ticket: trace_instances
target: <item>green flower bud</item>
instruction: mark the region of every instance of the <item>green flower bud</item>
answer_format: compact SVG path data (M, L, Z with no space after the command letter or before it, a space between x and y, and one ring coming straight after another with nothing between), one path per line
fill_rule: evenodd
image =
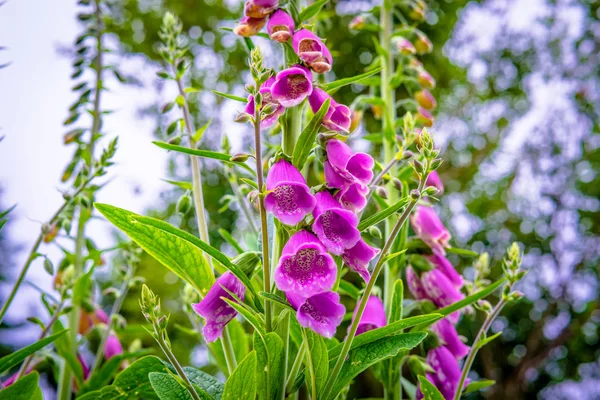
M237 153L230 158L230 161L235 162L244 162L248 160L249 156L249 154L243 153Z
M43 265L45 270L49 275L53 275L54 273L54 268L52 262L46 257L44 260Z
M382 233L380 229L377 226L373 225L368 228L368 232L372 237L380 239L382 238Z
M192 207L192 200L190 196L186 194L182 196L181 196L178 201L176 207L177 212L183 215L185 215L189 212Z
M232 263L236 265L250 278L251 278L254 272L261 261L261 257L259 252L245 252L232 259Z
M253 120L252 116L247 113L243 112L242 112L238 114L234 121L238 123L244 123L249 122Z

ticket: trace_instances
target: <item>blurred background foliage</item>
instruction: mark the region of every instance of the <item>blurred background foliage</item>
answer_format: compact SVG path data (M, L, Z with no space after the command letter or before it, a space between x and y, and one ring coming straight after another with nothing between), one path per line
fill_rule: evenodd
M600 5L594 0L488 0L476 1L430 0L427 22L420 27L434 43L434 52L422 58L425 67L439 83L433 93L440 104L432 132L446 162L439 169L447 190L440 202L443 218L453 233L455 246L490 253L496 276L500 275L499 261L509 243L517 240L525 250L525 265L530 271L520 288L527 298L506 309L491 329L505 333L481 351L474 367L475 373L499 383L486 392L469 398L522 399L537 396L547 399L600 397L598 263L600 256L600 121L599 81ZM243 41L221 27L232 27L241 14L242 1L227 0L110 0L106 26L118 43L120 59L140 58L156 69L160 60L156 48L162 16L168 10L181 17L194 60L192 85L202 91L191 106L197 127L213 119L201 146L219 148L228 132L238 149L249 149L249 137L241 126L232 124L232 105L211 93L210 89L244 96L243 85L250 81L246 66L247 50ZM337 78L360 74L372 62L374 49L370 33L349 31L347 27L353 16L373 6L369 1L331 0L319 22L319 31L328 42L335 43L333 73ZM198 339L177 325L191 327L181 305L182 284L150 257L145 257L138 270L171 314L171 337L176 354L184 365L202 359L202 354L189 351ZM232 229L237 238L246 223L236 204L221 212L220 198L232 193L220 166L207 162L203 170L212 244L233 253L218 233L218 228ZM164 202L148 213L195 232L193 213L182 219L175 211L175 202L185 191L176 188L161 195ZM131 292L122 310L129 323L124 332L125 343L141 338L148 347L155 344L139 325L142 321L136 292ZM140 109L140 117L156 119L154 136L164 141L170 120L157 111L168 99L158 82L156 106ZM169 178L189 182L186 157L173 156L169 164ZM458 329L471 342L482 321L480 315L464 317ZM365 375L356 396L367 397L381 394L373 377ZM255 39L264 49L268 65L279 69L282 57L265 40ZM380 131L380 124L368 110L356 137ZM341 89L335 99L349 105L364 88L356 85ZM468 278L474 272L466 259L451 258ZM7 243L0 244L0 261L8 256ZM132 76L128 77L129 84L142 84ZM370 143L360 139L356 145L368 147Z

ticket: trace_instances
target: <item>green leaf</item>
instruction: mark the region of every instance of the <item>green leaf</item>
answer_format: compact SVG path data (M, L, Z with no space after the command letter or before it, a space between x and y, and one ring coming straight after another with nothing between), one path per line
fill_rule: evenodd
M0 400L41 400L43 399L41 390L38 385L39 378L39 374L35 371L26 375L8 387L0 391Z
M180 384L170 373L150 372L148 377L153 389L161 400L193 400L192 396L187 389ZM200 389L197 389L197 393L201 399L212 400L212 397Z
M225 297L221 297L222 301L223 300L233 308L245 318L257 331L261 336L264 336L266 332L265 329L264 324L259 318L258 314L254 313L243 305L243 303L238 303L237 301L233 301Z
M148 354L150 350L141 351L130 353L124 353L113 357L102 365L102 367L95 372L86 381L82 389L77 393L80 395L91 391L100 389L104 386L106 386L119 370L123 362L123 361L143 356Z
M256 376L257 368L257 358L256 351L252 351L248 355L236 368L225 384L223 395L223 400L253 399L255 397L257 388L257 380Z
M402 377L401 378L401 384L405 392L406 393L410 400L416 400L416 387L413 383Z
M331 99L327 99L321 106L318 111L304 129L301 134L294 148L293 155L293 163L296 168L302 169L314 144L318 132L321 126L323 119L329 108Z
M105 204L96 203L95 207L112 223L128 235L131 239L175 274L198 290L202 295L206 294L214 282L214 276L205 258L202 250L207 250L197 245L197 241L192 241L190 237L196 238L192 235L173 227L169 224L159 220L138 215L129 211ZM219 251L213 248L215 252ZM211 247L207 245L203 247ZM225 259L229 260L223 255Z
M17 205L18 204L15 204L8 209L2 212L0 212L0 219L4 218L6 216L13 210L14 210Z
M212 119L210 119L206 124L201 127L197 129L192 138L195 142L199 142L202 138L204 133L206 130L210 125L212 121Z
M321 10L325 4L326 4L330 1L328 0L318 0L312 4L301 11L299 15L299 22L302 22L312 18L317 15Z
M351 283L347 281L343 280L340 280L339 286L339 290L341 294L345 294L354 299L357 300L361 297L360 296L361 291Z
M366 344L356 348L349 352L347 360L345 361L339 374L329 395L329 399L333 400L344 387L349 384L354 377L371 366L385 359L395 356L402 350L409 350L415 347L425 338L426 334L421 332L420 335L408 333L383 338Z
M163 181L176 186L182 189L187 190L193 190L193 184L190 182L177 181L171 180L163 179Z
M452 247L446 249L447 252L467 257L470 257L474 258L479 256L479 253L466 249Z
M7 222L6 218L5 220L0 220L0 229L2 229L2 228L5 224Z
M495 380L478 380L480 381L475 381L470 383L464 390L463 394L468 394L488 387L492 386L496 383Z
M281 380L286 378L283 375L283 366L284 358L283 341L277 333L271 332L262 337L255 333L254 336L254 348L256 351L258 365L265 368L260 368L258 372L257 386L259 398L267 400L279 398L278 392L280 387Z
M421 374L418 378L420 385L420 389L424 397L424 400L444 400L443 396L435 386L427 379Z
M192 383L197 386L209 395L215 400L221 400L224 388L224 384L216 378L198 369L191 367L184 367L183 369L185 374Z
M376 224L386 219L390 216L401 210L405 206L410 202L410 197L405 197L387 208L376 213L367 218L365 218L359 223L358 227L359 231L363 231L371 226Z
M211 91L216 95L229 99L244 103L247 103L247 98L245 98L229 94L221 92L214 90Z
M390 310L390 315L388 319L388 324L399 320L402 318L404 289L403 281L399 279L395 281Z
M244 251L242 247L239 244L228 231L222 228L221 227L218 231L221 237L233 247L237 252L239 254L243 253Z
M246 184L255 189L258 190L258 186L256 182L252 180L245 178L241 177L240 180L241 181Z
M247 164L240 162L235 162L231 161L231 156L227 154L217 152L208 150L197 149L193 149L183 146L175 145L164 142L156 141L152 143L161 148L186 154L200 157L213 159L221 161L231 165L239 166L254 175L255 173Z
M442 318L442 316L438 314L427 314L425 315L421 315L400 320L383 327L372 330L355 337L351 346L351 350L363 345L397 333L404 329L420 324L428 323L432 323ZM342 342L329 350L329 359L332 360L336 358L340 353L343 346Z
M54 343L57 354L64 359L66 363L73 373L74 376L79 387L82 387L84 378L82 365L72 351L73 346L69 335L61 335ZM64 331L64 326L60 320L56 320L52 328L52 332L57 333Z
M229 322L226 328L230 336L233 347L236 360L241 360L246 357L250 350L250 338L239 320L234 319ZM228 369L221 341L216 341L208 344L215 359L216 363L222 371L229 371ZM227 376L227 372L225 372Z
M478 350L492 341L502 335L503 332L501 331L493 335L479 341L476 346L474 350Z
M279 305L285 308L289 309L294 312L296 311L285 299L275 294L271 293L263 292L262 291L258 293L260 297L275 304Z
M306 367L305 371L309 393L316 393L318 395L322 390L327 380L329 369L329 359L326 345L323 337L311 331L305 329L308 353L305 359L305 363Z
M30 355L41 349L47 345L51 343L64 334L69 329L66 329L44 338L30 345L16 351L0 359L0 373L6 372L11 368L18 364Z
M365 79L370 77L378 73L382 70L382 67L378 67L365 73L352 77L341 79L328 83L323 86L323 89L330 94L332 94L342 87L351 84L358 83Z

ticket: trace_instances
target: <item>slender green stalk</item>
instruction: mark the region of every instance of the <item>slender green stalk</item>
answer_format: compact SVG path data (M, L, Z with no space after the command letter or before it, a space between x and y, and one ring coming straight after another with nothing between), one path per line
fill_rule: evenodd
M367 303L369 297L377 279L385 263L385 259L395 240L400 230L408 218L419 199L412 199L396 223L391 232L381 252L371 278L368 283L362 296L355 316L351 325L350 330L334 367L331 372L321 397L327 399L339 374L351 346ZM422 192L426 177L419 182L418 191L420 194Z
M237 363L229 331L226 327L223 331L223 334L221 340L225 358L228 370L229 375L231 375L235 369L237 365Z
M261 227L262 258L263 270L263 278L264 290L267 294L271 292L271 278L269 256L269 244L267 219L264 196L263 189L264 191L262 148L260 124L261 116L260 105L255 106L254 124L256 161L257 183L259 190L259 207ZM267 333L272 331L272 303L266 300L264 302L266 327Z
M303 362L306 351L306 342L301 343L301 344L295 359L293 363L289 374L286 380L286 392L290 392L293 386L299 371Z
M238 179L236 171L233 168L229 170L230 179L230 185L234 193L238 200L238 202L242 211L246 217L248 224L253 235L258 236L258 230L255 225L254 219L250 209L248 206L247 200L242 194L239 187Z
M161 349L173 366L182 380L186 388L194 400L202 400L198 394L173 353L172 352L169 346L157 331L157 341Z
M316 400L317 398L316 381L316 377L312 360L312 355L310 351L309 350L306 354L307 357L308 371L310 375L311 381L311 388L310 388L312 396L311 399ZM304 342L308 345L308 340L305 329L302 329L302 333Z
M486 319L480 329L472 345L469 353L464 363L458 387L454 396L454 400L459 400L461 396L466 379L472 365L479 349L478 346L479 342L484 339L486 333L492 323L499 314L507 302L503 296Z

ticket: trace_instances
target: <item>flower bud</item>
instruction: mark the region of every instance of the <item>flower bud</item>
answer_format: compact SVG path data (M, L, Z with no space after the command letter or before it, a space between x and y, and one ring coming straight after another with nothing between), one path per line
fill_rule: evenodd
M377 186L375 190L375 193L380 197L383 199L388 199L388 195L387 191L384 187L378 186Z
M413 159L413 166L415 171L418 175L422 175L424 172L424 166L419 160L415 159L414 161Z
M252 116L244 112L242 112L238 114L234 121L238 123L245 123L251 121L252 121Z
M253 190L248 193L247 198L251 205L252 204L258 211L259 207L259 193L257 190Z
M403 153L403 159L406 160L410 159L414 157L414 153L412 151L408 150Z
M315 157L318 161L323 162L327 159L327 155L326 150L322 147L316 147L314 150Z
M257 266L261 261L260 252L245 252L232 259L232 263L236 265L243 271L245 275L251 278Z
M426 7L425 3L421 2L415 2L410 5L409 13L408 11L408 16L412 19L416 21L422 21L425 19L426 13Z
M433 109L437 106L437 102L433 96L428 90L424 89L415 93L414 97L418 104L422 107L428 110L432 110Z
M278 110L279 110L280 106L280 104L276 103L269 103L263 107L261 111L264 118L272 114Z
M392 39L393 43L393 44L400 54L405 55L412 55L416 54L417 51L415 47L407 38L401 36L397 36Z
M45 270L49 275L53 275L54 273L54 268L52 262L47 258L45 258L43 264Z
M375 105L371 105L371 107L374 117L379 120L382 118L383 112L383 106L373 104Z
M192 201L189 195L185 194L185 195L181 196L178 201L176 207L177 212L183 215L186 215L190 210L192 206Z
M359 15L355 17L354 17L350 23L349 22L348 28L352 30L363 30L366 25L366 20L364 16L360 15Z
M259 32L264 26L266 22L266 18L260 18L244 17L237 26L233 30L235 34L245 37L249 37L258 34Z
M395 188L399 191L401 192L403 188L403 185L400 179L394 177L393 179L392 177L392 183Z
M413 189L412 191L411 189L410 195L413 200L419 200L421 196L418 190L417 189Z
M51 225L45 224L42 227L42 232L44 233L44 237L43 242L48 243L52 242L58 233L59 229L57 224L55 223Z
M178 145L181 143L181 135L180 137L179 135L169 139L168 142L169 144Z
M427 196L435 196L440 192L437 188L433 186L430 186L425 189L425 193L423 193Z
M420 70L417 77L418 83L424 88L428 89L432 89L435 87L436 83L435 79L433 78L431 74L424 70Z
M372 237L380 239L382 238L382 233L380 229L377 226L373 225L368 228L369 235L370 234Z
M230 158L231 163L232 162L243 162L247 161L250 155L245 153L238 153L234 155Z
M418 107L418 112L415 119L417 123L421 125L426 127L430 127L433 125L434 119L433 115L426 109L422 107Z
M351 133L355 131L357 129L361 122L363 118L364 112L361 110L352 110L351 119L351 123L349 128L349 132Z
M416 33L417 37L417 39L414 44L415 48L416 48L417 54L426 54L431 52L433 48L433 46L431 42L427 36L418 30Z

